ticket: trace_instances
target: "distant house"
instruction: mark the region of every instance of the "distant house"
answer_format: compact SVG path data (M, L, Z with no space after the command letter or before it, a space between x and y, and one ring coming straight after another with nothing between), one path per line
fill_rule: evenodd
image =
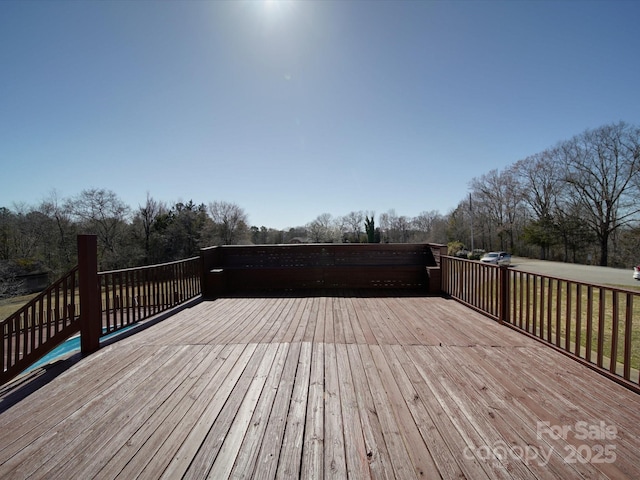
M27 293L32 293L39 292L45 289L49 284L49 272L35 272L22 275L17 275L16 278L17 280L22 282L23 290Z
M304 244L309 243L309 240L307 238L299 237L293 237L289 242L289 243L294 244Z
M30 263L23 265L18 262L12 261L2 261L0 264L0 282L2 284L4 293L13 292L9 295L33 293L44 290L49 284L49 272L42 265L37 262Z

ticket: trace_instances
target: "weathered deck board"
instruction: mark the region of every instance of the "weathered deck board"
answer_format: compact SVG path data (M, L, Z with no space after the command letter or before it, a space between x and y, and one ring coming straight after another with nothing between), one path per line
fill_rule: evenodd
M4 397L0 396L0 478L300 478L422 478L471 479L640 478L640 399L633 393L543 345L504 327L453 301L445 298L404 295L377 297L334 291L332 295L226 298L201 303L86 357L12 407L3 408ZM594 428L602 424L617 428L613 438L580 438L577 421ZM563 435L551 435L542 424L568 429ZM608 457L599 449L609 445Z
M306 342L300 345L297 368L292 392L288 409L285 402L289 397L283 394L281 398L283 405L279 406L279 411L287 410L287 414L283 421L284 432L281 443L272 445L266 444L268 448L279 451L279 459L274 454L275 461L269 461L270 467L268 471L256 470L261 478L273 478L271 474L275 469L277 478L298 478L300 471L300 459L302 454L308 395L312 352L312 343ZM269 457L262 455L261 459L272 460L273 457ZM272 420L272 424L278 419Z
M339 344L335 346L336 348L336 365L338 377L339 393L341 401L343 416L344 448L345 452L345 461L346 471L349 478L360 479L369 477L369 468L367 458L367 451L359 418L359 413L346 344Z
M325 343L314 344L312 354L306 417L306 423L304 431L300 472L301 478L310 478L313 474L320 478L324 477L324 463L323 459L324 441L324 352Z
M185 414L198 406L198 400L203 398L203 393L209 385L223 370L225 360L233 355L240 356L241 350L236 346L227 346L217 345L203 349L206 355L192 374L187 377L180 389L149 416L143 427L139 429L125 442L116 443L113 447L115 451L114 455L106 465L97 465L96 471L86 471L93 478L113 478L118 475L127 478L129 471L141 471L146 465L149 459L156 457L162 449L163 445L160 441L146 441L151 438L164 439L171 437L176 426L185 420Z

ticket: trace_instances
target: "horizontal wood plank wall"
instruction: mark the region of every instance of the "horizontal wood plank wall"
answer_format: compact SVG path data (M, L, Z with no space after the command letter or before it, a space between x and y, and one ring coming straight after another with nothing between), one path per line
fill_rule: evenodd
M234 246L213 247L202 251L205 296L212 298L225 294L247 291L327 288L332 289L357 288L400 288L425 289L430 285L426 267L433 269L439 268L431 245L425 244L305 244L296 245Z

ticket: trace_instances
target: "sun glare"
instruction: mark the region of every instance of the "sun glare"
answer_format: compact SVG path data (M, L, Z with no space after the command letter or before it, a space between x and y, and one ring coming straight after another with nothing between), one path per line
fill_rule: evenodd
M291 9L294 2L293 0L263 0L264 9L269 15L278 16L284 14Z

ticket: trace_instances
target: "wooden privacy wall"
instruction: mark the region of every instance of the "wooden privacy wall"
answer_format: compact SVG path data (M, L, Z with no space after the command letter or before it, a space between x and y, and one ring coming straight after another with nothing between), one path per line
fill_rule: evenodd
M215 298L222 295L248 291L266 290L396 288L424 289L432 293L440 292L439 266L431 249L436 247L439 258L440 247L427 244L302 244L296 245L227 246L206 248L201 251L203 266L203 292L206 298Z

